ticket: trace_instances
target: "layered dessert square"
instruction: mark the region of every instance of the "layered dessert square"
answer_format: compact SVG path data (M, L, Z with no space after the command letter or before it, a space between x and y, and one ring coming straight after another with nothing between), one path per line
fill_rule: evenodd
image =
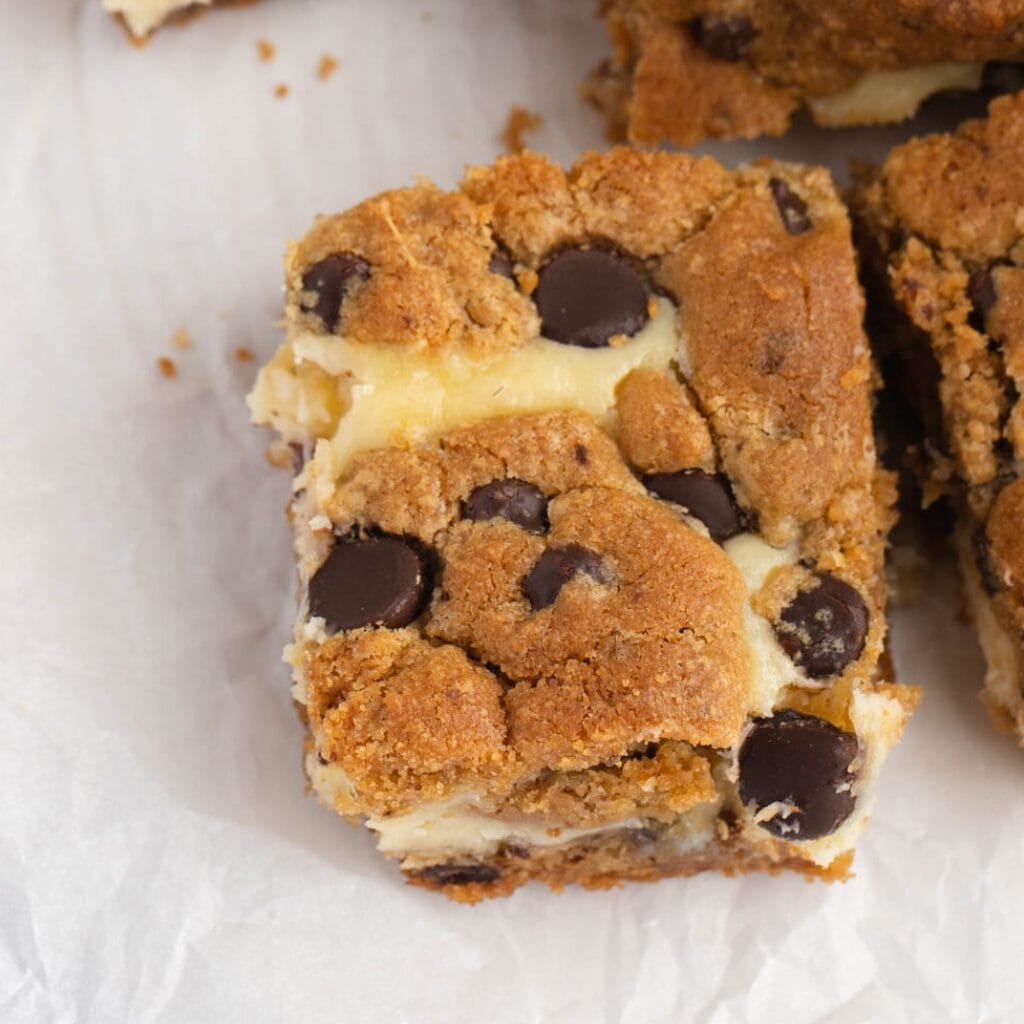
M119 19L133 39L141 41L146 39L148 35L170 19L197 12L214 4L244 2L244 0L102 0L104 9Z
M920 137L892 150L880 168L863 168L854 201L868 271L879 298L879 346L893 353L898 376L915 407L924 435L918 462L926 504L947 496L957 512L956 541L969 606L988 664L982 696L997 723L1024 741L1024 405L1024 150L1024 93L993 100L986 119L966 121L956 133Z
M877 464L871 421L874 376L846 213L825 170L769 163L729 172L710 159L620 149L582 157L570 171L529 153L471 169L453 193L425 183L375 196L345 213L322 217L286 255L287 339L258 377L249 401L255 422L273 426L295 475L289 512L299 573L299 615L286 656L309 731L305 765L312 788L326 805L371 829L411 881L468 903L534 881L595 887L706 870L794 869L815 877L843 879L871 808L880 766L903 728L917 694L886 676L883 560L894 497L894 481Z
M1006 65L1024 60L1024 21L1019 0L993 0L983 3L949 3L942 0L844 0L822 4L810 0L604 0L602 12L612 45L612 56L593 72L585 93L606 115L614 137L642 143L670 142L688 146L707 136L730 138L784 133L797 110L806 109L817 123L832 127L900 121L912 115L927 96L949 90L1004 89L1008 79L1021 82L1019 69Z

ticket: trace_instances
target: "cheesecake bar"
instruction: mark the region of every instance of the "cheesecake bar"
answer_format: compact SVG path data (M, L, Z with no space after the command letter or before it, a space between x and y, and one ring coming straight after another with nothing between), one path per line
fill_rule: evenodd
M146 39L150 33L172 18L199 11L216 3L239 2L239 0L102 0L104 10L120 19L133 40L141 41Z
M881 168L862 168L854 200L859 235L881 316L878 344L896 356L896 372L907 386L925 433L919 460L925 503L948 497L956 512L955 538L968 604L988 663L982 698L998 724L1024 741L1024 407L1024 141L1024 95L998 97L990 104L987 118L965 122L956 133L919 137L890 151Z
M950 3L939 0L845 0L821 4L808 0L605 0L601 8L612 46L612 56L595 70L585 88L585 95L606 114L613 137L640 143L670 142L688 146L708 136L752 138L762 134L783 134L797 110L805 107L816 122L829 127L892 122L910 118L924 99L937 92L1000 87L1008 78L1020 81L1012 62L1024 61L1024 5L1020 0Z
M530 153L470 169L456 192L424 183L379 195L342 214L322 217L286 255L287 338L259 376L249 401L255 423L272 425L295 473L289 511L299 575L299 615L286 656L309 734L304 766L322 802L371 829L412 882L468 903L534 881L595 887L706 870L794 869L823 879L843 878L872 805L879 770L917 698L886 677L883 559L894 496L893 479L877 465L871 422L874 381L847 215L825 170L769 163L729 172L708 158L619 150L584 155L570 171Z

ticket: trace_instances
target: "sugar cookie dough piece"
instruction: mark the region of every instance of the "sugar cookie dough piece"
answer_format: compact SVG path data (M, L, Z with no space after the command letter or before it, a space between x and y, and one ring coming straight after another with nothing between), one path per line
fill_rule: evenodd
M956 133L917 138L891 151L880 169L864 171L854 200L867 263L888 314L878 342L897 351L928 435L925 441L924 490L926 502L948 494L958 512L956 541L970 607L988 665L982 697L998 725L1024 738L1024 401L1024 247L1024 93L998 98L990 104L987 118L965 122Z
M914 704L917 691L888 682L880 665L885 636L883 557L894 489L876 461L871 425L872 380L847 216L825 171L770 163L730 173L709 159L621 150L583 156L569 172L536 155L515 156L469 171L453 193L426 184L383 193L340 215L322 217L286 255L287 338L259 377L249 402L256 422L274 426L297 467L291 506L301 605L288 659L310 732L305 765L314 791L340 814L364 821L413 882L466 902L507 892L530 880L595 887L706 870L794 869L816 877L843 878L871 807L879 768Z
M832 127L901 121L913 115L922 101L938 91L997 88L1009 78L1021 82L1019 71L1006 63L1024 61L1024 4L1019 0L991 0L985 3L949 3L944 0L846 0L824 3L813 0L606 0L601 9L612 45L612 56L595 70L583 91L605 114L614 137L640 143L670 142L688 146L707 136L748 138L785 132L794 113L804 106L818 123Z

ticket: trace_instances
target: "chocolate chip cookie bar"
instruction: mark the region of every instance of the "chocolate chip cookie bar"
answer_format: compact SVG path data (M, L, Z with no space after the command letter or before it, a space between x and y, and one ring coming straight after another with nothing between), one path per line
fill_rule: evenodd
M907 384L926 434L922 450L925 502L949 496L957 512L956 542L969 606L989 665L982 697L998 723L1024 740L1024 401L1024 93L993 100L986 119L968 121L955 133L918 138L892 150L880 169L862 169L854 202L866 260L885 317L879 328L879 345L895 350L897 372Z
M793 869L825 879L843 878L870 810L880 766L903 729L917 692L886 679L883 558L894 495L893 480L877 466L871 424L873 374L846 213L825 171L768 163L730 173L711 160L621 149L585 156L569 171L528 153L471 169L454 193L426 184L381 194L340 215L324 216L287 255L287 339L259 376L249 402L256 423L273 425L296 472L289 510L299 571L299 616L286 657L310 732L305 763L312 788L326 805L365 824L413 882L469 903L530 881L595 887L706 870Z
M1005 64L1024 60L1024 4L1019 0L992 0L982 3L948 3L941 0L844 0L822 4L810 0L608 0L601 6L614 54L593 73L584 93L607 115L613 136L639 143L671 142L688 146L707 136L752 138L762 134L783 134L797 109L806 108L817 123L832 127L900 121L912 115L925 97L943 91L996 87L1016 71Z

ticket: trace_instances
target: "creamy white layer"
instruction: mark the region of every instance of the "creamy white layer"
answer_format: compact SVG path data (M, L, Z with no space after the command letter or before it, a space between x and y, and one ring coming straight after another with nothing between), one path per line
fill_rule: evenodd
M772 547L755 534L744 533L724 543L724 550L737 567L745 583L748 596L744 609L744 625L751 670L751 682L748 699L748 713L756 715L769 715L776 704L780 691L789 684L814 685L793 662L781 646L770 623L753 609L751 602L765 584L769 575L776 569L796 564L798 557L795 545L780 549Z
M981 84L983 64L946 62L893 71L869 71L851 88L841 93L808 101L814 120L823 126L833 127L900 122L913 116L922 102L931 95L948 90L977 90Z
M401 858L420 858L429 863L453 857L483 858L491 855L503 844L540 848L558 847L586 838L618 831L643 828L651 823L639 816L617 818L589 828L557 827L546 821L511 812L492 813L482 806L482 798L473 794L461 794L448 800L424 804L404 814L368 817L366 826L378 835L378 847L383 853ZM342 813L350 813L356 795L351 782L339 765L322 765L313 752L307 756L307 772L315 792L324 803ZM696 849L713 838L719 801L699 805L683 813L668 829L667 835L678 848Z

